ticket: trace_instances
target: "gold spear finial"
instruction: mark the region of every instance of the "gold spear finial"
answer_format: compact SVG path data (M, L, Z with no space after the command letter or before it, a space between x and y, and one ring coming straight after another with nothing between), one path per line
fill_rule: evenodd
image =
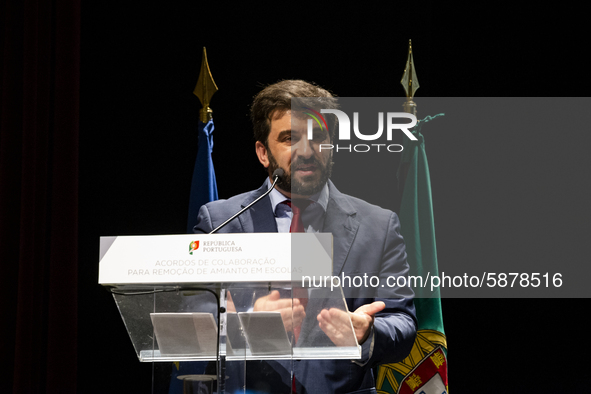
M218 89L212 77L210 69L208 64L206 52L206 48L204 46L201 68L198 80L193 93L200 99L202 106L200 113L200 120L205 123L212 119L212 111L209 106L211 98Z
M416 116L416 105L413 101L414 95L417 89L420 87L416 74L412 52L412 43L409 39L409 47L407 60L404 72L401 81L401 83L405 91L407 97L407 101L403 105L405 112L411 113Z

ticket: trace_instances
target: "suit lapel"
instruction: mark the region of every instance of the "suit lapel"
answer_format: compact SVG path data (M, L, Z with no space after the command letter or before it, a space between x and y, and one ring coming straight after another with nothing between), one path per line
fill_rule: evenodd
M329 232L333 234L333 275L340 275L342 271L356 234L359 227L359 222L355 219L356 211L347 198L335 188L331 181L329 181L329 201L327 207L327 212L324 225L323 232Z
M333 234L333 275L339 275L342 271L359 227L359 223L356 219L356 210L351 204L346 196L339 192L329 179L329 201L327 207L327 212L324 224L323 232L329 232ZM245 233L246 232L277 232L277 226L270 199L268 195L238 218ZM249 195L242 203L242 207L246 206L264 193L267 189L263 183L263 186Z
M277 226L270 199L267 195L260 201L238 217L245 233L262 232L277 232ZM245 199L241 205L243 208L259 197L267 191L266 183L260 188L252 193Z

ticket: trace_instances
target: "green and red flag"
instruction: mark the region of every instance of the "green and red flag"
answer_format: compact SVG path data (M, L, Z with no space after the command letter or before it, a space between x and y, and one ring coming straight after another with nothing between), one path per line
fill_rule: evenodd
M375 383L379 394L448 393L447 370L447 344L443 324L439 291L433 293L426 289L416 288L414 301L417 312L418 324L417 338L408 357L397 363L380 365ZM434 220L430 177L423 136L421 130L423 124L442 114L422 119L412 131L417 138L417 142L405 138L403 153L398 173L399 182L404 186L400 211L401 232L406 244L407 257L410 268L409 275L424 277L438 275Z

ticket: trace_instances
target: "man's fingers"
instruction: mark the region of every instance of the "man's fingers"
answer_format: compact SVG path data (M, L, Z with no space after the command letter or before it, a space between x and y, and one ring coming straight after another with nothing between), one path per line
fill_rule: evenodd
M317 320L326 327L341 331L351 331L351 325L348 317L348 313L332 307L329 311L325 309L321 311L319 315L317 316Z
M320 311L321 312L317 315L317 319L321 328L326 332L327 328L328 329L334 330L332 319L328 310L324 309Z
M292 308L292 300L290 299L278 299L280 300L275 301L271 304L275 309Z
M276 301L280 299L280 295L279 291L275 290L274 290L267 296L267 300L270 301Z
M291 313L293 319L297 322L303 320L303 317L305 317L305 311L304 307L300 305L301 306L295 306L292 308L290 308L289 313Z
M325 309L320 312L317 317L321 329L322 329L335 345L340 346L353 346L355 343L354 333L351 328L351 324L349 320L349 313L332 307L329 311Z
M318 316L323 318L324 320L329 321L334 324L344 324L344 323L348 324L349 320L348 316L350 315L346 312L336 308L332 308L329 310L325 309L321 310L320 314Z
M363 305L356 310L355 313L359 313L360 312L372 316L381 311L385 308L385 303L381 301L377 301L370 304L367 304Z
M323 310L318 314L317 319L322 330L330 336L336 329L332 322L329 314L327 310Z
M329 322L331 319L329 312L325 309L324 309L320 311L317 318L319 321L323 320L321 321Z

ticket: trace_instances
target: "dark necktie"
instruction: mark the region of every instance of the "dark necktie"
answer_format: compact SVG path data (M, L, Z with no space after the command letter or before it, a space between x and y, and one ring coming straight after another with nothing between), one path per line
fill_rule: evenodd
M301 213L314 201L304 199L294 200L289 201L289 200L284 201L283 203L291 207L292 211L292 219L290 229L290 233L301 232L305 232L304 225L301 217Z
M282 203L289 205L292 209L292 219L290 229L290 233L301 232L305 232L303 222L301 216L301 212L305 210L313 201L309 200L298 200L287 200ZM300 288L293 288L292 293L293 298L298 298L301 304L305 309L308 301L308 294L306 289ZM301 329L301 325L293 328L294 336L297 343Z
M292 210L292 219L290 229L290 233L301 232L305 232L304 226L302 221L301 214L312 202L311 200L287 200L282 203L289 205ZM299 298L300 304L306 307L308 299L307 298L307 291L304 289L299 289L293 288L293 294L294 298L297 298L298 291L305 293L306 297ZM301 330L301 325L293 328L294 335L296 344ZM292 393L297 393L295 377L294 373L292 380Z

